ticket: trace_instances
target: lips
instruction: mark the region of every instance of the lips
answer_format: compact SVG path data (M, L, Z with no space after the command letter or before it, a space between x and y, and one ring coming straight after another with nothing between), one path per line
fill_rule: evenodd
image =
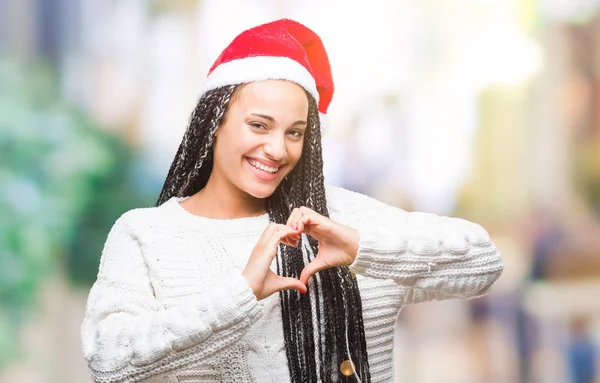
M265 164L264 162L254 158L246 157L246 161L250 169L255 176L259 179L263 181L272 181L276 180L284 167L283 165L278 165L272 166L269 161L269 165Z
M273 174L277 172L281 166L274 166L266 164L264 162L251 158L247 158L248 162L254 167L261 170L265 171L265 172Z

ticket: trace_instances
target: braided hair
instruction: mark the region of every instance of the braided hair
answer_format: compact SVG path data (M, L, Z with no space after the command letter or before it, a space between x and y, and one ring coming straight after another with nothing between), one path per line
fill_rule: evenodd
M285 344L291 382L295 383L319 381L324 382L370 382L370 377L362 313L362 304L356 279L347 267L336 267L321 271L310 279L309 294L300 294L295 290L279 291ZM229 105L239 88L235 85L228 85L206 92L200 99L191 116L189 124L169 171L156 205L160 205L175 196L181 197L193 195L206 185L213 167L212 151L215 132L223 122ZM265 201L270 221L285 224L294 207L305 206L324 216L329 217L324 182L320 124L316 100L307 92L309 111L302 155L297 165ZM311 237L303 235L298 248L280 245L277 257L277 273L283 276L298 278L306 264L311 261L318 252L318 241ZM338 370L341 363L346 360L351 360L357 373L349 377L340 374Z

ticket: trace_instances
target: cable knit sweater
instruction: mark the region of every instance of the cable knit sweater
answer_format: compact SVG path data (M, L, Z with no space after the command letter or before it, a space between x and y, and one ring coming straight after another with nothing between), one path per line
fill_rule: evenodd
M109 234L102 254L98 277L90 292L82 329L82 346L95 382L289 382L278 293L259 302L241 274L258 239L269 222L268 215L230 220L209 219L188 213L179 203L182 199L174 197L159 207L130 210L118 219ZM407 304L453 298L468 299L486 294L504 267L498 251L483 228L465 220L403 210L389 206L367 196L340 188L327 186L327 200L331 219L357 229L359 233L359 251L349 270L356 274L363 304L363 316L372 382L393 382L393 338L396 319L401 308Z

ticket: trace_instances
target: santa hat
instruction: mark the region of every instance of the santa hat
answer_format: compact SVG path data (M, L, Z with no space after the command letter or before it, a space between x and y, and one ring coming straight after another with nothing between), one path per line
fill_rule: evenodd
M210 69L202 90L202 94L210 90L227 85L234 85L256 81L271 79L281 79L291 81L301 86L315 98L321 119L321 128L323 133L327 129L327 123L326 114L333 95L334 87L330 64L326 51L320 38L316 33L301 23L287 19L282 19L254 27L239 34L222 52Z

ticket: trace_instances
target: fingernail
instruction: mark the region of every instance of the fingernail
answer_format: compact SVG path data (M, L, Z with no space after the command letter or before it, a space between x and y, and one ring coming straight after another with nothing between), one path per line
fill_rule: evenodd
M307 291L306 290L302 291L304 290L297 290L302 294L306 294Z

